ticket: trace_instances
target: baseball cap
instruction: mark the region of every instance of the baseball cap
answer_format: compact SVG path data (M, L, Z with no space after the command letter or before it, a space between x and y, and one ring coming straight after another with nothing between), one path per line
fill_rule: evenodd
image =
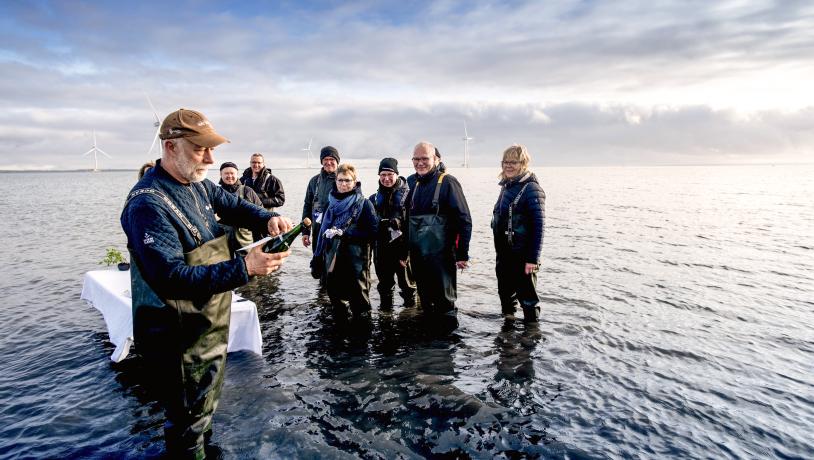
M160 127L159 136L161 140L180 138L184 138L197 145L204 147L213 148L219 145L230 141L226 138L215 131L213 126L203 114L194 110L182 108L167 115Z

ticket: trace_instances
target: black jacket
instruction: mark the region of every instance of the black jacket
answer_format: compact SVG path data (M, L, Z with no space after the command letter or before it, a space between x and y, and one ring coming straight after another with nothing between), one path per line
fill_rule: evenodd
M409 187L406 179L402 177L398 177L396 182L393 186L388 188L379 184L379 190L368 198L373 205L377 214L381 224L379 228L379 242L390 242L390 228L404 231L406 212L405 204L409 194ZM403 241L403 236L397 239L396 241Z
M533 173L529 172L521 176L508 180L500 181L501 191L493 211L492 225L496 251L508 246L508 234L509 206L514 206L512 210L512 222L513 232L511 250L516 253L524 255L527 263L539 263L543 240L545 220L545 200L546 196L537 179ZM512 205L524 186L526 187L516 205Z
M320 170L320 173L312 177L309 182L304 200L304 204L302 218L308 217L310 219L314 219L313 211L324 213L328 205L328 195L335 187L336 173L327 174L324 170Z
M240 179L241 183L253 189L261 199L263 207L267 209L281 207L285 202L285 196L283 186L280 180L274 176L269 168L265 168L260 174L257 179L252 179L252 172L251 168L247 168Z
M472 222L468 205L461 186L456 178L447 174L444 178L440 188L438 213L447 217L447 241L455 245L455 254L457 262L469 260L468 250L472 232ZM432 204L436 184L441 173L438 167L423 177L413 174L407 178L410 190L406 205L408 217L413 215L432 214L436 212ZM415 190L418 184L418 191Z

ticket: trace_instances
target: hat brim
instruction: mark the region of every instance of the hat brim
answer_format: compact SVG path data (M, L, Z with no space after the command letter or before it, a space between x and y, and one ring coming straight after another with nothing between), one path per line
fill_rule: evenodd
M188 136L184 137L191 142L202 147L210 148L214 148L224 143L230 143L230 140L223 136L213 131L212 132L201 134Z

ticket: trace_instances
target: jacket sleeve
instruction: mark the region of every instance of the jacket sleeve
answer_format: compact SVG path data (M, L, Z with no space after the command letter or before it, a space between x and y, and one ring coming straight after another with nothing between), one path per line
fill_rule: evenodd
M529 247L526 255L527 263L539 264L544 236L545 218L545 202L546 196L544 190L537 184L531 184L529 192L524 199L526 202L527 216L531 232L529 243Z
M122 227L128 239L128 247L133 255L133 262L139 264L139 269L147 282L159 296L165 299L187 299L191 300L204 299L214 294L228 291L248 283L248 274L242 257L210 265L192 266L185 264L184 249L178 235L187 231L156 198L142 196L134 199L123 211L121 219Z
M275 208L283 206L285 198L284 190L281 181L276 176L270 175L265 187L264 194L266 196L261 196L264 207L273 207Z
M263 207L263 203L262 201L255 191L249 187L246 187L245 190L246 198L252 203L260 207Z
M468 253L472 230L472 223L470 211L460 183L453 177L447 175L448 187L448 194L449 212L450 218L453 222L452 229L457 235L456 261L466 261L470 259Z
M241 200L236 196L227 192L220 187L211 186L208 191L212 201L212 205L215 211L221 218L224 222L258 232L263 233L267 231L268 220L279 214L270 212L245 200Z
M307 218L313 218L312 214L314 197L316 190L316 182L318 175L311 178L308 184L304 200L304 204L303 208L302 219Z

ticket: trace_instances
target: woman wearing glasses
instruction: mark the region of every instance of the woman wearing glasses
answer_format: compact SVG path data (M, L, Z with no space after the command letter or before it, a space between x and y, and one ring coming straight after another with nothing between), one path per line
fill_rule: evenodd
M349 310L355 315L364 314L372 308L369 299L371 246L377 235L378 221L372 203L363 196L355 167L349 164L341 164L337 170L334 189L330 192L327 209L324 214L314 253L315 263L320 263L325 275L327 291L333 307L339 309L338 314Z
M545 194L534 173L528 170L530 157L525 146L514 144L506 149L503 153L501 174L499 174L501 190L493 212L492 226L496 253L496 271L498 283L498 291L504 316L514 314L519 303L523 310L525 322L537 322L540 309L538 305L539 300L536 290L537 273L543 240L545 216Z

